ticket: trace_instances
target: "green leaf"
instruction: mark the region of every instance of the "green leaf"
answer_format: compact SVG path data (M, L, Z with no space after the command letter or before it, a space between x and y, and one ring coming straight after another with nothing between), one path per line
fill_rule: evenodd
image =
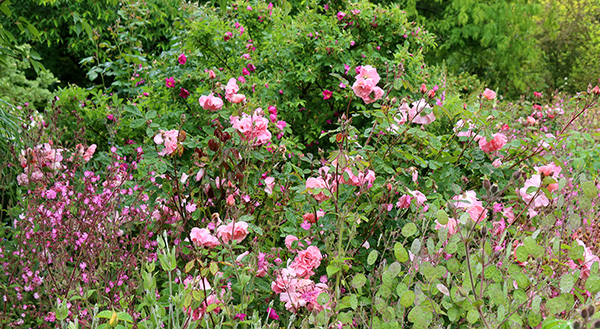
M560 296L546 301L546 309L550 314L554 314L562 312L566 310L568 306L565 300Z
M336 273L340 271L341 269L341 268L336 266L330 265L329 264L326 268L327 275L331 277L332 276Z
M377 259L378 255L378 251L376 250L372 250L369 254L367 259L367 263L369 266L374 264Z
M403 227L402 231L402 235L406 237L409 237L417 233L418 230L416 225L413 223L408 223Z
M328 293L326 292L322 292L317 298L317 302L321 305L325 305L330 301L330 297Z
M351 284L355 289L358 289L364 286L367 280L365 275L361 273L357 273L353 278Z
M400 300L401 305L405 307L407 307L412 306L416 298L416 296L414 292L410 290L407 290L402 296Z
M570 293L576 281L572 274L563 274L560 281L560 289L562 293Z
M520 262L526 262L529 255L525 246L520 246L518 247L517 247L516 251L515 251L517 259Z
M448 223L448 219L449 219L448 215L445 211L440 209L437 213L436 216L438 220L438 223L442 225L446 225Z
M585 181L587 182L582 182L581 185L584 193L587 197L591 199L595 198L598 194L598 189L595 185L593 181Z
M147 119L145 120L150 120L154 119L157 115L157 112L154 110L152 110L147 112L145 118Z
M398 261L403 263L409 260L409 255L407 251L401 243L397 242L396 242L394 246L394 254L396 258Z
M585 289L594 294L600 291L600 276L596 275L590 275L586 281L585 285Z
M146 120L144 119L136 119L132 121L130 125L131 128L134 129L141 127L146 123Z

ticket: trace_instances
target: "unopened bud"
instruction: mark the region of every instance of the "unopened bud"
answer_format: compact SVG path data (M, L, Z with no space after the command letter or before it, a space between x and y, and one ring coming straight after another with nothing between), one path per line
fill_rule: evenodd
M518 180L520 178L521 174L522 173L518 170L516 171L512 174L512 178L515 180Z
M422 84L420 88L420 92L422 93L426 93L427 92L427 88L425 84Z
M598 95L596 94L600 94L600 90L599 86L596 85L592 90L592 93Z
M490 181L487 179L485 179L482 184L483 188L487 191L489 192L491 185Z

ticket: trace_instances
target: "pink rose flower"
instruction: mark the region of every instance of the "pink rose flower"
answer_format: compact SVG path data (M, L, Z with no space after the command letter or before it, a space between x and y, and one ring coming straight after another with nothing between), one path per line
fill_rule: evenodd
M266 185L264 190L267 194L271 195L275 184L275 179L272 177L266 177L265 180L265 185Z
M296 236L292 235L287 235L285 239L285 244L289 251L296 252L297 252L297 249L293 249L292 247L292 243L299 240ZM304 246L305 245L301 242L298 242L298 246L299 248L303 248Z
M328 90L324 90L322 93L324 97L322 98L325 100L330 99L332 95L332 92Z
M424 113L426 109L432 109L424 98L420 100L412 103L412 107L408 111L408 121L414 123L418 124L427 125L433 122L436 118L433 112L425 115Z
M234 240L240 243L245 239L248 234L248 224L245 222L231 222L226 225L222 225L217 228L217 236L225 243L229 243L230 240Z
M202 246L206 247L213 248L221 244L218 239L212 235L208 229L204 228L200 229L195 227L191 231L190 236L193 243L198 246Z
M306 184L306 189L310 191L307 192L312 195L318 201L324 201L330 198L330 196L326 194L322 191L317 192L316 194L313 190L314 188L327 189L327 185L324 179L320 177L314 178L313 179L312 177L307 179Z
M489 100L492 100L496 97L496 93L488 88L486 88L482 94L482 96Z
M342 12L338 12L337 15L338 20L341 20L339 21L343 20L343 19L346 15L346 14Z
M211 94L207 96L202 95L199 99L199 103L202 108L206 110L213 111L217 111L222 108L223 104L223 103L222 99L214 96Z
M295 270L291 268L284 268L276 277L275 281L271 283L271 289L276 293L282 293L287 291L290 287L292 283L297 280L297 276Z
M313 269L317 268L320 264L322 259L322 255L319 249L314 246L309 246L306 250L300 251L290 266L290 268L295 269L296 273L299 278L307 278L314 275Z
M448 218L448 221L446 225L444 225L440 224L437 220L435 221L436 225L435 229L438 230L443 227L447 229L448 231L448 235L449 237L457 233L458 231L458 222L453 218Z
M489 153L497 151L501 149L507 142L507 138L504 134L500 133L497 133L492 136L494 138L488 142L486 138L482 136L479 140L479 146L481 150L487 153Z
M170 155L174 153L177 148L178 144L179 130L174 130L166 131L160 130L159 134L154 137L154 142L159 145L164 143L165 147L162 151L157 154L164 156L165 155Z

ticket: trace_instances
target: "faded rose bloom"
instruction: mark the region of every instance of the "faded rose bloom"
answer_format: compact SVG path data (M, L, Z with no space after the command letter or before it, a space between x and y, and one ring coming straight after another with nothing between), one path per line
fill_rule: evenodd
M209 230L205 228L201 229L194 227L191 231L190 236L193 243L198 246L203 246L213 248L221 244L220 243L219 240L211 234Z
M164 156L165 155L170 155L174 153L177 148L178 144L178 138L180 133L178 130L174 130L166 131L160 130L159 134L154 137L154 142L159 145L164 143L165 147L162 151L157 154Z
M420 100L412 103L412 107L408 111L408 121L412 123L427 125L433 122L436 118L433 112L425 115L424 112L428 109L432 109L424 98Z
M218 97L213 96L213 94L211 94L207 96L204 95L199 98L199 103L202 108L206 110L213 111L217 111L222 108L223 104L223 100Z
M222 225L217 228L217 237L221 238L224 243L229 243L230 240L234 240L240 243L245 239L248 234L248 224L245 222L231 222L226 225Z

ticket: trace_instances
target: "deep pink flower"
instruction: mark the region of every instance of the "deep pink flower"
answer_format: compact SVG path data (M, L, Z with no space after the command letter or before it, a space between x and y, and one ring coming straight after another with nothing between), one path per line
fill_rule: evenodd
M346 15L346 14L342 12L338 12L337 15L338 20L341 20L339 21L343 20Z
M187 59L186 55L184 54L186 53L183 53L179 55L178 60L181 65L184 65L186 63Z
M173 77L168 77L170 78L165 78L166 83L166 87L169 88L174 88L175 86L175 82Z
M184 97L182 98L186 99L188 98L190 94L189 91L183 88L180 88L180 92L179 96Z
M332 92L326 89L322 92L324 97L322 98L325 100L330 99L332 95Z

